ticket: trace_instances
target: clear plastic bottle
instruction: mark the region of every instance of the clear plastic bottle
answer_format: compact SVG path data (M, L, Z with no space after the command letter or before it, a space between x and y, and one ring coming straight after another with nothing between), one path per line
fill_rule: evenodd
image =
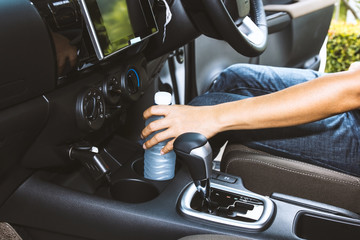
M176 157L175 153L172 151L166 154L162 155L160 153L161 149L166 145L169 140L161 142L149 149L145 149L144 160L144 177L148 179L161 181L164 180L169 180L173 178L175 173L175 169ZM156 92L154 99L156 105L170 105L172 98L171 94L167 92ZM164 117L162 116L153 116L146 120L145 125L147 125L151 122ZM160 131L158 131L151 134L147 139L147 140L151 139L154 135Z

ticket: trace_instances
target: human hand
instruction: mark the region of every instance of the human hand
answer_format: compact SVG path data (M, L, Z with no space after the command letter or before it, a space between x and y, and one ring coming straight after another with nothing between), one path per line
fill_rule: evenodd
M183 105L174 105L170 106L164 105L155 105L145 110L143 115L145 120L154 115L165 117L152 122L144 128L141 134L141 138L145 139L153 132L164 129L164 131L155 134L151 139L144 143L143 147L146 149L150 148L158 143L168 139L172 139L165 145L160 154L165 154L172 150L175 139L180 135L187 132L195 132L200 133L207 138L214 136L218 131L218 127L216 123L216 116L212 110L212 106L202 106L198 107Z

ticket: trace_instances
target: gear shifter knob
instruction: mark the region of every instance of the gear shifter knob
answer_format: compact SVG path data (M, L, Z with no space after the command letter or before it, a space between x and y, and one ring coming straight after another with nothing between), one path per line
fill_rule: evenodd
M174 150L179 159L188 166L191 176L198 190L206 201L209 202L209 187L209 180L211 175L212 167L212 151L211 147L206 138L202 135L198 133L186 133L181 135L175 140L174 145Z

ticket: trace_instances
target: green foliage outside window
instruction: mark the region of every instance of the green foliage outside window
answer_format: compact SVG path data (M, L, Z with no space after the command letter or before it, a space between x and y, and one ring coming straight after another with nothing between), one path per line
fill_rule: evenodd
M356 61L360 61L360 23L354 24L349 24L342 21L334 21L331 25L329 30L327 48L327 53L326 72L335 72L344 71L348 69L351 63Z

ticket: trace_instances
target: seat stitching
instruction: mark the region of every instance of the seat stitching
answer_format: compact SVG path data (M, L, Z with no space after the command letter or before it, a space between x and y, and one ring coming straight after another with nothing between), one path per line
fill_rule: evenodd
M297 163L304 166L308 166L316 168L321 168L313 164L305 163L300 161L294 160L287 158L282 157L269 154L269 155L259 152L256 153L267 157L272 157L278 159L289 161L295 163ZM360 179L359 179L355 177L344 173L338 172L337 171L325 168L322 168L325 172L326 171L330 173L333 173L338 174L342 176L351 178L352 179L357 182L360 187ZM248 153L251 153L251 151L247 150Z
M243 158L235 158L231 160L226 165L226 166L225 170L228 171L228 168L230 164L236 160L242 160L256 162L263 164L283 170L290 172L295 173L302 175L308 176L321 179L328 180L336 182L348 184L352 185L356 187L360 187L360 184L356 184L351 182L340 180L332 178L324 177L312 174L301 172L294 170L289 169L282 167L263 161L255 159ZM356 178L357 182L360 182L357 180ZM338 172L333 171L336 173Z

